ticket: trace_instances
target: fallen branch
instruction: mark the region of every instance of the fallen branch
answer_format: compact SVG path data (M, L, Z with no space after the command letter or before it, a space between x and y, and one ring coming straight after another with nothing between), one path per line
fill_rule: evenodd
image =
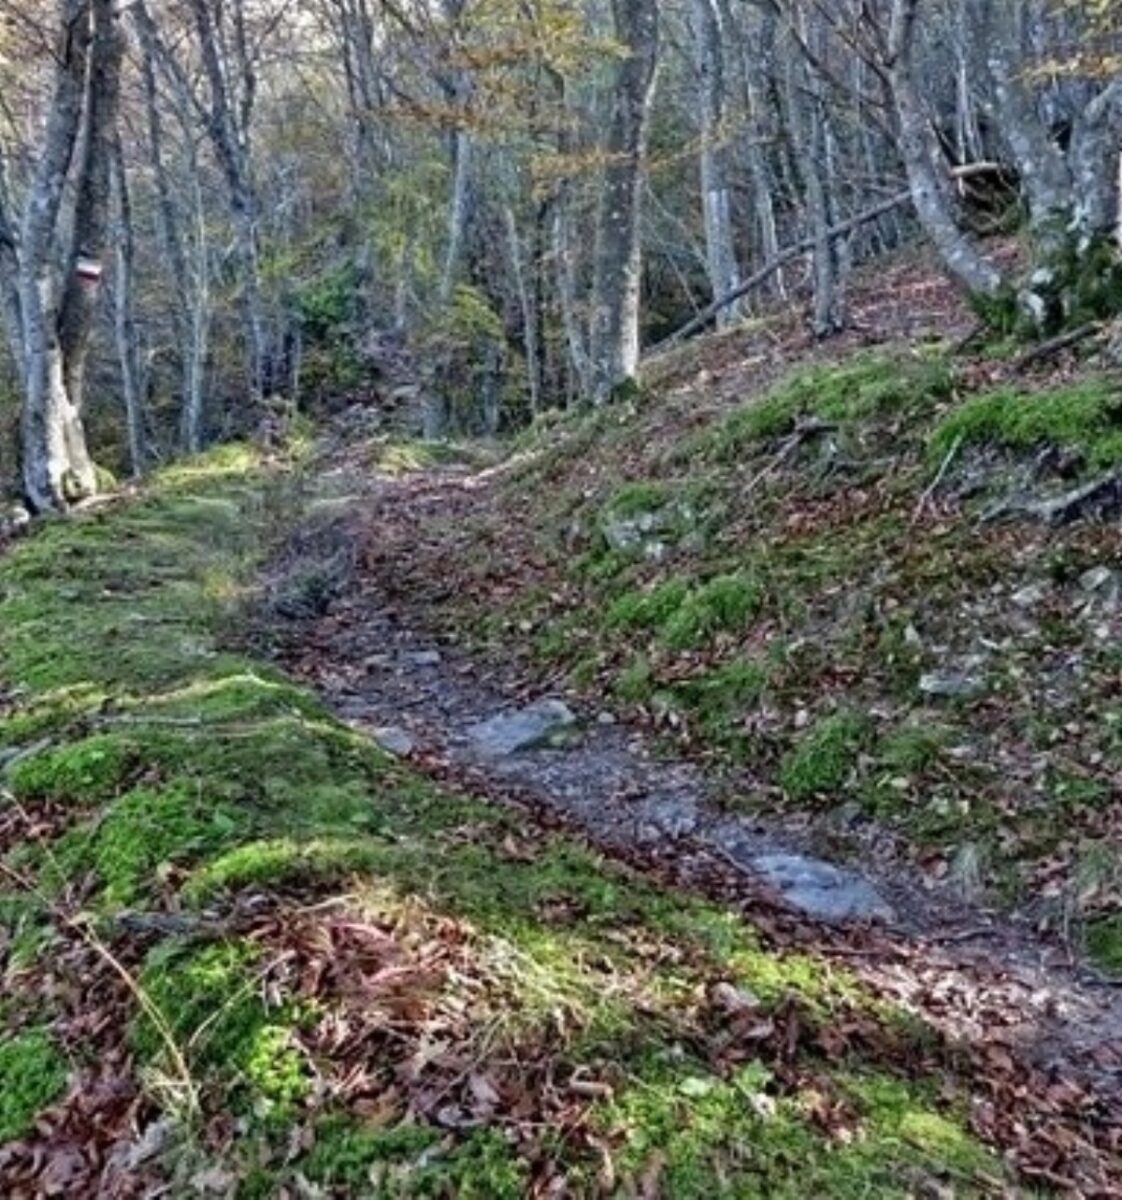
M1068 348L1093 336L1102 330L1103 326L1102 322L1092 322L1047 340L1028 350L1015 361L1012 367L1013 374L1020 374L1037 363L1053 357Z
M742 496L747 496L791 457L802 445L813 437L837 429L837 424L810 417L797 425L795 430L787 439L774 457L745 487Z
M714 301L679 329L648 351L648 355L655 355L706 327L718 314L762 284L785 265L816 245L820 239L815 236L806 238L782 251L734 289ZM911 201L911 190L900 193L828 229L825 235L831 242Z
M959 453L964 441L963 434L955 438L938 471L932 482L920 497L912 516L912 525L916 524L921 518L927 506L938 490Z

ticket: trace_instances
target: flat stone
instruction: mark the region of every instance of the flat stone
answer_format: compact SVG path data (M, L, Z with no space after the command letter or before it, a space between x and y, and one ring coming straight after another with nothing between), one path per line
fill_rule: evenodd
M749 863L781 896L788 905L811 916L828 921L856 920L873 918L892 919L892 910L871 885L861 877L820 860L793 853L771 853L753 856Z
M933 672L922 675L919 682L919 688L922 693L931 697L962 699L974 698L984 693L986 689L985 680L979 676L960 672Z
M407 653L404 657L410 665L420 667L432 667L442 664L443 658L438 650L422 650Z
M1031 608L1040 604L1047 598L1049 591L1049 585L1042 581L1028 584L1013 593L1011 597L1013 603L1020 608Z
M504 757L542 746L554 738L574 728L577 722L575 715L562 701L555 699L544 699L521 709L501 713L468 728L467 735L479 751L490 757Z
M1099 566L1086 571L1080 578L1080 584L1083 590L1091 595L1094 605L1109 612L1115 612L1122 608L1122 572L1106 566Z
M412 736L404 729L398 726L375 728L371 733L372 740L381 748L387 752L398 757L407 757L415 751L416 744Z

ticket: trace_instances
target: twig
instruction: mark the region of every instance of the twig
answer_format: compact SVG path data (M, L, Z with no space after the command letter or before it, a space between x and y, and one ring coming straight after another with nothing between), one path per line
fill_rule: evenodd
M988 328L984 322L978 322L953 345L951 353L955 357L962 354L987 333Z
M835 430L838 426L834 423L811 418L799 424L774 457L745 487L742 496L747 496L760 484L782 465L807 441L818 434Z
M1052 357L1065 349L1093 336L1102 330L1103 326L1102 322L1092 322L1047 340L1026 351L1012 365L1012 374L1020 374L1036 363Z
M128 970L104 943L91 931L86 923L70 916L41 892L33 882L0 859L0 871L19 887L32 896L61 923L72 931L104 961L120 978L146 1016L151 1020L170 1055L180 1082L187 1096L191 1113L198 1112L199 1104L197 1091L187 1063L175 1039L171 1026L161 1010ZM41 845L48 858L55 860L50 847L41 841ZM25 810L15 801L25 819L29 819Z
M912 516L911 524L915 526L921 518L926 508L941 485L960 451L964 441L963 435L959 434L955 439L943 460L933 481L920 497Z

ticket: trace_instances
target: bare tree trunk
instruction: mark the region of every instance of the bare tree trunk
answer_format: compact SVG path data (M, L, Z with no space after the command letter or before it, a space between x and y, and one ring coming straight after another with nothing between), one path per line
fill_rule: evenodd
M510 250L511 264L523 327L523 344L526 360L527 386L531 415L536 417L541 410L541 377L538 316L533 300L533 293L527 282L523 258L522 244L513 207L509 203L503 208Z
M114 284L114 323L128 438L131 473L137 477L143 474L145 459L138 341L134 305L135 275L135 239L127 174L119 137L114 137L112 160L112 180L116 207L114 229L116 264Z
M824 338L842 327L840 263L830 231L834 224L828 174L831 157L829 153L826 108L814 67L803 62L796 45L790 45L787 53L786 100L795 156L805 195L809 233L813 241L812 264L814 280L812 326L815 336ZM809 41L805 28L800 33L805 44Z
M899 126L899 141L917 214L924 229L935 245L949 273L968 292L983 297L994 297L1005 282L1001 271L982 254L958 225L954 209L954 199L939 146L926 113L915 78L914 65L918 0L894 0L888 48L889 79Z
M641 202L645 156L658 59L659 19L657 0L612 0L615 36L626 54L617 67L598 218L591 337L591 357L593 372L593 404L606 404L620 386L636 378L639 362L639 326L642 262L641 253Z
M163 44L142 0L137 0L131 12L140 43L146 114L148 159L156 192L156 219L160 248L171 289L170 315L178 348L181 371L180 437L184 450L195 454L202 448L204 399L203 389L210 323L206 236L199 166L191 124L194 114L189 83ZM164 128L157 82L157 65L171 83L177 117L183 129L186 187L177 188L171 177L165 152Z
M726 35L718 0L692 0L699 98L701 145L700 156L700 181L706 243L706 256L712 299L717 298L735 289L740 279L733 229L731 191L727 180L724 117L725 91L724 66L724 46ZM732 305L719 316L718 327L734 324L740 317L739 305Z
M243 0L235 0L233 5L234 41L240 78L236 81L240 100L236 98L235 86L220 50L216 23L208 0L189 0L199 42L203 67L209 90L210 103L206 115L207 129L225 179L231 215L242 266L243 306L247 339L249 380L252 397L259 403L268 389L268 341L261 288L258 201L253 182L248 128L253 109L256 83L245 40Z

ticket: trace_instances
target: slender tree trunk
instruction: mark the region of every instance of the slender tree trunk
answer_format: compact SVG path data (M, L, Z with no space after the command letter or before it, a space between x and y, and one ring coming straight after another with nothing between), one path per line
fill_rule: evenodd
M659 20L657 0L613 0L612 6L616 38L626 55L617 66L598 217L591 338L594 405L606 404L620 386L634 380L639 366L640 338L639 327L642 265L641 248L641 203L645 157L658 58Z
M731 191L727 180L724 117L725 92L724 47L726 36L718 0L692 0L700 122L701 146L699 160L701 193L706 243L706 258L712 299L717 298L735 289L740 279L733 228ZM739 306L733 305L722 312L717 326L724 327L735 323L740 317Z
M226 183L229 206L242 268L242 299L247 341L249 383L252 397L259 404L269 387L267 328L261 286L258 201L253 182L248 128L256 85L245 48L242 0L236 0L233 9L239 71L240 104L235 102L235 89L219 47L219 34L209 0L190 0L210 101L206 116L208 132Z
M510 251L511 265L523 328L523 344L526 360L527 388L532 416L537 416L541 409L541 375L538 336L538 317L533 300L533 293L527 282L523 258L522 240L519 234L517 220L512 206L508 204L503 208Z
M124 158L119 138L115 138L113 147L112 176L115 205L114 237L116 264L114 284L114 324L128 438L131 473L137 477L143 474L145 461L138 340L135 319L134 301L135 279L135 239L129 190Z

